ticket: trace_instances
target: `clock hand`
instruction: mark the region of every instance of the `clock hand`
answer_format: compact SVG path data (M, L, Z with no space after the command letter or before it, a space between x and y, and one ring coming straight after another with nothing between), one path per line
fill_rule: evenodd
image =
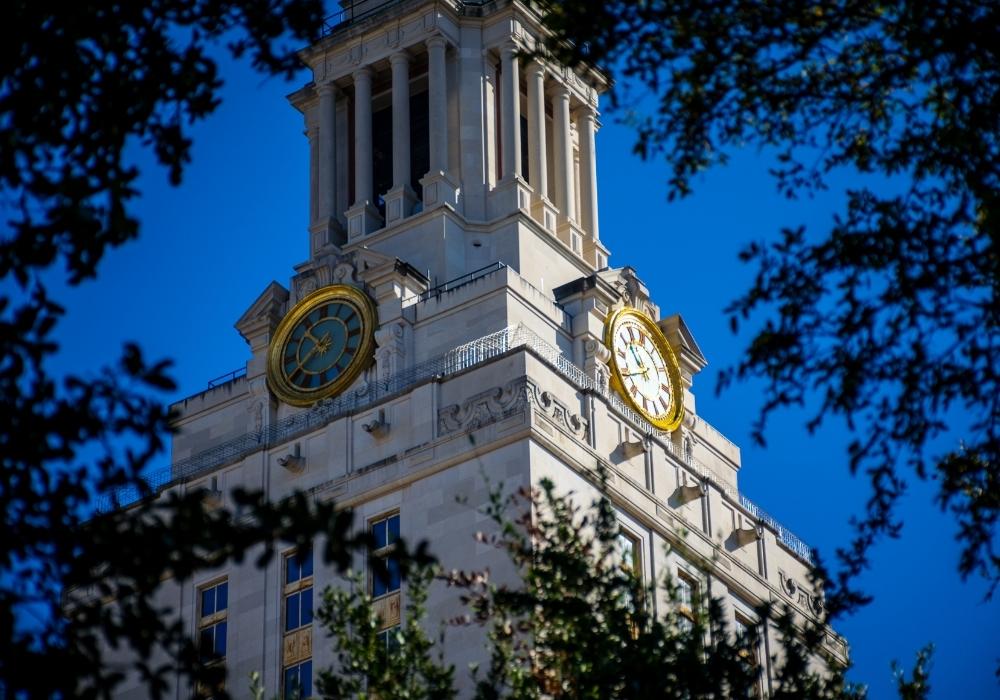
M634 344L629 343L628 347L632 355L639 367L645 369L644 365L635 350Z
M299 371L303 370L305 365L318 350L323 355L329 348L328 344L330 340L330 332L327 332L322 338L316 339L307 329L306 334L314 340L314 345L307 353L304 358L300 361L298 367L288 376L292 379ZM322 350L319 349L324 346Z

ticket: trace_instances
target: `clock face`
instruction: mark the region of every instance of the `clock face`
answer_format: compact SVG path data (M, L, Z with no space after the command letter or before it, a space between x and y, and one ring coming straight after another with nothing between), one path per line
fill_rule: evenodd
M612 384L626 402L656 427L662 430L673 430L679 425L683 416L683 400L678 363L674 354L658 326L648 317L635 309L625 308L613 313L606 323L605 342L611 353Z
M371 301L358 289L345 285L333 285L313 292L300 301L279 324L269 349L268 364L268 383L274 393L287 404L304 405L335 395L347 387L371 361L374 344L373 338L375 311Z

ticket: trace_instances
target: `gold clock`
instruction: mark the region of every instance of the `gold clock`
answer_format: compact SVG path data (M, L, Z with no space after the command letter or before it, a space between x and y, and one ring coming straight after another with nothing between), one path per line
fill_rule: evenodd
M613 312L608 317L605 328L605 344L611 352L611 386L619 392L625 402L660 430L669 431L678 427L683 417L683 393L678 362L664 335L654 321L638 310L626 307Z
M331 285L311 293L294 306L277 327L268 352L267 377L268 385L278 398L289 404L303 406L335 395L347 388L372 361L374 348L375 306L360 289L346 285Z

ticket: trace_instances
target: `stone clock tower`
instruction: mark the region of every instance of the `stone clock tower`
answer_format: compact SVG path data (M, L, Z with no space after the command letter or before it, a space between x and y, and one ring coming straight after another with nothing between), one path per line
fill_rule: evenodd
M631 266L612 267L598 228L596 139L598 97L607 84L599 71L575 72L549 60L524 58L545 36L539 17L528 0L372 0L344 3L322 39L301 53L312 79L288 98L303 117L310 157L309 254L284 284L270 282L235 325L251 351L245 374L180 402L169 488L209 488L207 507L226 508L232 487L262 489L274 500L299 490L352 507L381 549L355 563L360 571L384 567L388 579L367 578L388 632L398 623L407 588L392 571L394 540L428 540L445 567L505 569L502 554L475 541L490 483L512 489L550 478L560 490L587 494L601 465L610 473L609 492L637 566L647 581L668 573L696 599L709 595L725 600L735 624L760 628L760 663L773 654L774 630L753 612L760 601L781 600L812 616L822 603L808 585L810 549L738 492L739 450L699 415L691 385L707 361L676 308L662 313ZM227 666L232 685L259 671L269 695L296 686L310 691L316 670L333 663L333 652L312 624L313 591L344 582L311 553L288 551L262 571L249 564L231 564L184 587L167 585L164 593L192 630ZM479 630L450 629L445 651L460 673L485 655ZM445 590L432 591L429 620L453 617L460 604ZM828 651L845 660L844 641L831 635Z

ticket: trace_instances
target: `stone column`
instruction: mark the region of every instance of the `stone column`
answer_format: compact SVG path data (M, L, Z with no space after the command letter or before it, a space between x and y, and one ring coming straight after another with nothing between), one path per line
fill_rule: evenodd
M590 104L586 104L579 110L578 123L580 139L581 210L581 224L586 236L584 240L584 258L598 269L607 265L608 252L600 242L599 230L596 155L595 137L597 125L595 108Z
M445 62L446 41L440 36L427 40L428 54L428 84L429 120L429 154L430 172L435 173L447 172L448 165L447 75Z
M371 91L373 73L371 67L365 67L353 72L354 92L355 142L355 202L348 211L349 235L352 239L370 232L381 226L381 217L373 204L373 188L372 161L373 157Z
M410 184L410 104L409 71L410 56L404 51L400 51L390 57L392 73L393 171L393 187L385 194L386 214L386 224L390 225L401 220L410 214L415 197Z
M568 88L560 83L555 90L552 100L553 109L555 150L555 190L556 204L563 220L576 221L573 175L574 163L570 124L570 96Z
M517 50L515 45L508 43L501 50L501 119L502 123L501 140L502 180L508 180L521 173L520 112L520 101Z
M576 254L584 256L583 236L579 226L576 208L575 174L575 162L570 119L570 93L566 84L559 84L553 95L554 139L554 157L556 205L559 209L558 225L556 229L558 238Z
M583 229L595 241L599 240L597 192L596 154L595 147L596 116L592 105L584 105L580 111L578 121L580 137L581 203L582 207L581 222Z
M517 48L513 42L509 42L501 48L500 94L501 178L489 196L488 217L493 218L506 216L517 211L530 212L531 204L531 192L521 174L520 102Z
M427 40L428 56L428 107L429 129L429 171L420 181L423 191L424 210L446 204L455 207L458 197L458 187L448 174L448 151L449 143L448 120L448 93L446 59L446 42L443 37L433 36Z
M548 230L554 232L556 224L556 213L548 197L548 178L544 79L545 69L540 61L534 60L528 64L526 71L527 75L527 93L529 173L533 190L532 205L532 216Z
M371 95L372 77L372 68L364 67L353 74L355 93L354 107L355 119L355 205L373 201L372 160L373 156Z
M528 115L529 169L530 180L536 197L547 197L547 176L544 89L544 68L540 62L536 60L529 63L527 70L527 80L528 96L527 111Z
M317 205L315 225L312 230L310 251L312 255L328 243L339 243L341 230L336 218L335 196L336 192L336 110L337 88L331 83L324 83L318 87L319 103L317 133L318 145L316 179L317 177Z

